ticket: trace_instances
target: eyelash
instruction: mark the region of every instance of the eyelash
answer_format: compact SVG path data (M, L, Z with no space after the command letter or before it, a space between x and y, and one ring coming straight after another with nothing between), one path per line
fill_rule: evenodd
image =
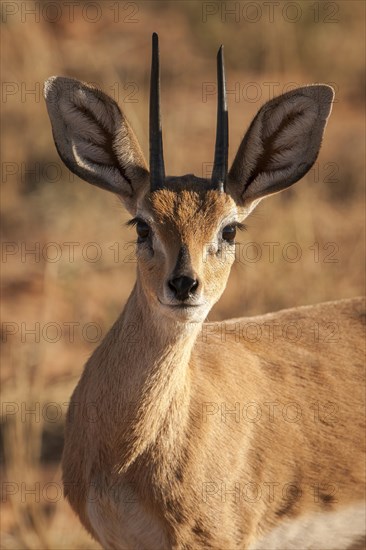
M130 220L126 223L126 226L131 227L132 227L136 226L139 221L141 222L145 221L137 217L136 217Z
M227 224L230 225L235 226L237 230L242 231L246 231L248 228L248 226L242 223L238 222L234 222L231 224Z

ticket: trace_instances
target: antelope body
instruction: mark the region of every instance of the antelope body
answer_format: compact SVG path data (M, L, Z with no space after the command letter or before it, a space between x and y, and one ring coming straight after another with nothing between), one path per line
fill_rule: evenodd
M105 549L263 549L363 549L365 541L363 354L362 350L364 303L361 298L291 309L259 317L226 321L224 339L221 324L203 324L207 314L224 290L232 263L235 231L263 197L282 190L301 178L316 160L333 97L332 88L322 85L299 88L269 102L257 114L242 142L229 173L227 169L228 130L222 48L218 57L218 115L215 162L211 181L193 176L166 177L163 158L159 103L159 63L157 38L154 34L150 108L150 171L130 127L115 102L101 91L72 79L53 77L46 82L45 94L57 150L68 167L85 180L116 193L132 215L137 231L137 281L124 310L87 363L71 400L66 426L63 475L66 496L85 527ZM235 338L239 326L247 323L269 328L269 338L251 339ZM275 328L293 323L302 327L301 339L276 339ZM336 326L336 338L314 338L315 326Z

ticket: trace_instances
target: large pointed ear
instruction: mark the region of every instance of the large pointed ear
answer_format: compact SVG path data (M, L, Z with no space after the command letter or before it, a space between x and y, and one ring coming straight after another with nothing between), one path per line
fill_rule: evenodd
M56 147L61 158L68 168L78 176L88 182L118 194L123 200L130 211L134 213L135 203L140 192L149 182L149 175L142 152L130 126L114 100L100 90L74 79L62 77L52 77L45 82L44 93Z
M251 124L243 139L229 173L227 189L239 205L244 206L247 213L253 209L261 198L285 189L303 177L314 163L318 155L327 119L330 114L334 92L331 87L324 85L313 85L294 90L271 100L261 108Z

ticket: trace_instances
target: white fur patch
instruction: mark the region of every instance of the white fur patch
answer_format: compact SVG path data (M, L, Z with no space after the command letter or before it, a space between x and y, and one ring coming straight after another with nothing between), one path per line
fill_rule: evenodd
M121 486L112 490L113 497L107 494L101 498L96 498L93 490L89 491L86 509L88 518L104 549L137 550L147 549L152 550L163 550L169 548L165 531L156 518L149 514L139 502L137 496L130 487Z
M358 505L352 505L334 512L322 512L309 514L293 520L285 521L271 531L265 536L250 546L250 550L344 550L348 548L363 536L365 536L366 514L365 504L361 503Z

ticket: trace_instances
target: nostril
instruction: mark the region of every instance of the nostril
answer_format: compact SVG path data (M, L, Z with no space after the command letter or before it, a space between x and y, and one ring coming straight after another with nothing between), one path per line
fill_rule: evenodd
M175 279L172 279L168 281L168 285L171 290L175 293L176 289L175 283Z
M198 287L198 280L194 280L194 281L191 287L190 292L193 293L195 292Z
M176 277L169 280L168 283L169 288L172 290L176 298L180 300L184 300L188 299L191 294L195 293L196 289L197 289L199 284L197 280L187 276L182 276L180 277Z

